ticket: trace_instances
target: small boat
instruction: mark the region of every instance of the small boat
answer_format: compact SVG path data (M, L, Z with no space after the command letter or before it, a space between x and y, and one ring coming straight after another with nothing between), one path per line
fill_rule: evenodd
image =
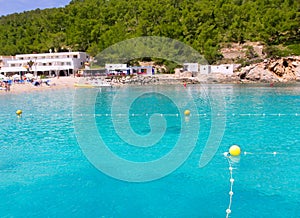
M81 84L75 83L74 86L80 88L94 88L94 86L90 84Z
M112 87L112 85L108 83L96 84L81 84L75 83L74 86L80 88L92 88L107 87Z

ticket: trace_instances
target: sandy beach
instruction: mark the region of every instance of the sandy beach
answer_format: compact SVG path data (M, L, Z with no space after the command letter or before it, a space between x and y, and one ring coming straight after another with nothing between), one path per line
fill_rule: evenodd
M22 84L17 83L13 83L10 87L10 91L6 91L4 87L0 90L0 95L13 94L17 94L40 91L45 91L61 89L74 89L76 83L85 85L88 84L93 84L94 80L90 78L76 77L71 76L69 77L50 78L50 85L48 85L44 83L42 83L42 85L35 86L31 83L26 82ZM174 75L160 75L155 77L158 77L160 82L158 82L158 79L155 84L169 84L178 83L178 82L174 77ZM130 85L141 85L144 81L152 77L150 77L141 76L133 79L134 83ZM113 79L108 83L114 86L119 86L128 85L127 83L125 84L122 79L118 80L117 79ZM153 83L148 83L151 84Z
M23 84L13 83L10 87L10 91L0 90L0 95L11 94L17 94L29 92L39 91L43 91L59 89L68 88L73 89L74 87L74 83L75 83L79 82L80 78L78 77L58 77L60 78L55 77L50 79L50 84L49 86L44 83L42 85L36 86L32 85L31 83L27 83L27 82Z

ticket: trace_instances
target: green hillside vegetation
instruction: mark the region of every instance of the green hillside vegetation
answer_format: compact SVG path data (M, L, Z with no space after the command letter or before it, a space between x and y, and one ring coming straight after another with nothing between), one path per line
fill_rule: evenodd
M208 61L212 63L222 58L220 51L220 44L233 42L258 41L263 42L267 47L266 51L270 55L300 55L300 0L294 0L74 0L64 8L58 8L32 11L0 17L0 55L13 55L21 53L48 52L50 48L54 51L66 51L70 49L74 51L85 51L94 56L104 49L118 42L128 39L141 36L163 36L178 40L191 46L205 56Z

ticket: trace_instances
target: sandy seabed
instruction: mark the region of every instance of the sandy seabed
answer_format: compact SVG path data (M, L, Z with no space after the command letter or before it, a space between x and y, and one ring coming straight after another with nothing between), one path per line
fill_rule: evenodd
M10 91L0 90L0 95L7 94L19 94L28 92L41 91L53 90L58 89L62 89L67 88L72 89L74 88L74 84L78 82L80 79L81 78L73 77L61 77L57 78L52 78L48 80L50 80L50 84L49 86L44 83L42 85L36 86L32 85L31 83L19 84L15 83L10 86Z

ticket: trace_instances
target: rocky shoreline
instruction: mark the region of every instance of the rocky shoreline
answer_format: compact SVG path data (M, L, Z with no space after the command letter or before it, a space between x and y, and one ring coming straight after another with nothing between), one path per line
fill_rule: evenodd
M232 75L215 74L209 75L200 75L199 77L201 82L216 83L291 83L300 82L300 56L290 56L292 57L275 58L266 59L262 62L249 65L251 66L241 67L237 68Z
M106 82L112 86L134 86L155 85L162 85L169 84L167 85L180 84L198 84L202 82L198 79L199 78L193 77L177 78L172 74L157 74L159 75L147 76L138 76L140 75L134 76L125 76L121 77L105 78L101 78L101 80L105 80Z
M235 74L243 81L264 82L278 82L282 83L293 82L300 82L300 56L294 56L292 57L287 57L275 59L266 59L262 62L248 66L242 69Z
M105 78L107 82L114 86L131 85L141 85L180 84L217 83L291 83L300 82L300 56L291 56L293 57L288 57L273 59L266 59L262 62L254 64L244 67L237 67L234 73L230 75L227 75L219 73L208 74L206 75L198 74L197 76L193 77L191 72L185 72L175 71L175 74L159 74L151 76L138 76L140 75L133 76Z

